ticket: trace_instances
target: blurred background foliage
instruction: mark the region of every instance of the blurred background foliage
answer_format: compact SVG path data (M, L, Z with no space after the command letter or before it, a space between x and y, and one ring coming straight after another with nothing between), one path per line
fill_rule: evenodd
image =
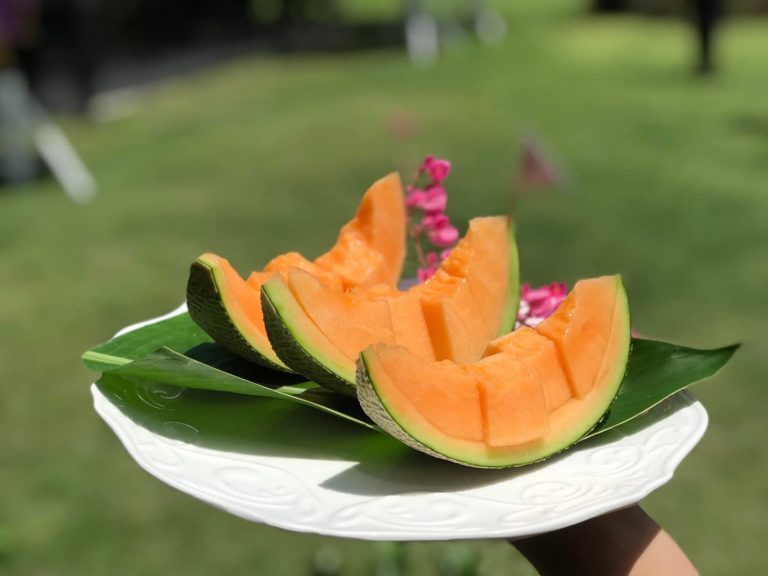
M645 335L708 348L743 340L745 345L727 370L694 390L710 412L710 431L670 482L642 503L685 548L704 574L761 574L768 558L759 538L768 528L765 370L768 269L768 110L768 20L731 16L720 25L716 76L692 75L696 54L693 31L685 19L640 17L632 12L597 16L585 1L495 3L504 15L508 35L497 45L483 45L466 35L449 33L432 68L413 67L399 43L377 50L285 55L253 50L127 93L97 93L82 116L57 119L93 173L100 192L90 205L73 204L50 178L0 192L0 550L0 574L19 576L85 574L533 574L531 568L505 541L388 545L295 534L245 522L180 494L143 473L91 410L88 384L95 378L78 361L81 353L125 325L166 312L183 301L188 265L200 252L213 251L229 257L242 271L258 268L276 253L296 249L313 258L328 247L369 183L395 168L408 177L429 152L452 160L448 212L460 223L477 214L505 212L514 193L524 280L536 284L618 271L625 276L636 330ZM524 189L519 180L520 136L533 132L553 150L568 181L558 188ZM354 23L399 17L400 2L344 0L336 5ZM660 11L684 11L680 2L630 3Z

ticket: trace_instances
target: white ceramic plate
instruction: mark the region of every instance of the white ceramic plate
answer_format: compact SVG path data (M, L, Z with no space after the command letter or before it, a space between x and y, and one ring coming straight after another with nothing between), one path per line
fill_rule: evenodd
M542 464L511 470L476 470L433 459L409 449L384 435L312 410L281 401L222 394L214 395L181 389L104 391L94 385L92 391L96 410L117 435L131 456L149 473L177 489L243 518L290 530L372 540L442 540L499 537L516 538L561 528L635 503L671 479L676 467L702 437L707 425L707 412L689 393L680 393L625 427L610 431Z

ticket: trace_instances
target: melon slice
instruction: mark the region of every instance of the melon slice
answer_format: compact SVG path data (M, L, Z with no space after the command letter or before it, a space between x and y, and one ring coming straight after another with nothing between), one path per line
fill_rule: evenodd
M476 467L509 467L539 461L565 449L587 434L599 421L617 393L626 371L631 341L627 298L619 276L611 276L579 281L552 317L534 329L524 328L500 337L489 345L483 358L471 363L437 362L421 358L405 348L384 344L373 345L362 352L357 363L357 394L364 411L386 431L410 446L437 457Z
M342 293L330 289L306 270L293 269L264 283L262 287L262 304L267 333L277 355L294 370L331 389L354 395L355 379L355 362L360 352L369 345L378 342L403 345L424 359L469 362L479 359L488 344L501 330L508 331L514 319L504 314L511 309L507 298L518 298L518 276L516 247L506 217L497 216L471 219L468 231L431 279L404 292L385 286L360 288Z
M334 292L377 285L395 286L401 273L406 251L405 236L406 218L402 188L399 176L393 173L373 184L365 194L354 217L341 228L336 244L313 262L294 252L279 255L268 263L262 271L254 272L245 281L225 258L211 253L202 254L191 266L187 289L187 301L190 315L214 340L240 356L254 362L277 370L292 371L273 351L266 333L260 299L260 287L269 279L290 269L298 269L308 271L326 288Z

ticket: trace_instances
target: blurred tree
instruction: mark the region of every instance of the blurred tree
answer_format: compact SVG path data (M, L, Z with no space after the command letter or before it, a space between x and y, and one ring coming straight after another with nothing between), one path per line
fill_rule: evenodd
M715 69L714 48L714 38L717 25L722 15L722 0L591 0L591 10L596 13L605 13L631 11L635 12L658 15L679 15L684 12L692 12L696 35L697 47L697 71L702 74L712 73ZM738 5L738 10L754 13L768 11L768 0L742 0L734 3Z
M595 12L618 12L628 10L629 6L627 0L593 0L591 9Z
M713 72L715 67L713 52L714 35L716 26L720 18L722 11L721 0L693 0L693 5L698 42L698 71L702 74L707 74Z
M334 0L282 0L279 21L284 26L288 26L310 22L323 22L335 19L338 15L338 8Z
M39 8L36 0L1 0L0 5L0 180L12 184L19 184L35 178L40 172L32 140L32 113L29 87L36 79L36 51L38 35Z

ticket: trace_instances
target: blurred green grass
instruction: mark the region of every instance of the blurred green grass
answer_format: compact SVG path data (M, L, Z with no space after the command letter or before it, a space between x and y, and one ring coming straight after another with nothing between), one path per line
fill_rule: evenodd
M768 92L763 54L768 53L768 22L732 21L721 31L721 74L704 79L691 76L692 34L683 23L620 18L590 19L565 6L511 9L509 40L495 48L466 43L449 44L435 69L412 69L400 51L277 59L253 58L173 83L148 94L138 114L100 125L69 120L63 124L98 179L101 194L91 206L74 205L50 182L0 194L0 478L0 573L12 575L75 574L310 574L311 557L324 545L339 549L346 574L370 574L379 549L375 544L291 534L241 521L171 490L139 470L91 409L88 386L95 376L80 365L79 354L124 325L165 312L182 302L188 263L203 251L221 252L244 270L260 267L273 254L295 248L313 257L329 246L368 183L394 168L410 173L423 154L433 153L453 160L449 210L457 220L506 210L517 164L520 132L533 125L564 157L573 176L570 188L560 193L531 192L517 204L523 276L533 284L617 271L625 275L636 328L643 334L707 348L742 340L746 344L723 374L695 388L712 417L708 434L670 482L643 502L707 574L759 574L768 559L756 536L766 532L768 453L764 439L765 364L768 269L768 116L762 96ZM504 542L472 542L481 574L532 574L524 561ZM405 547L407 574L438 574L439 544L410 544ZM404 118L413 120L414 135L406 140L392 133Z

